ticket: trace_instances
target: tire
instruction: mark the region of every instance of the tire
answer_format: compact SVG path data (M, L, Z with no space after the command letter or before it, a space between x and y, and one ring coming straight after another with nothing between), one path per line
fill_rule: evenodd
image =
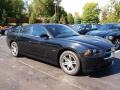
M77 54L71 51L64 51L61 55L59 61L61 69L66 73L70 75L74 75L73 76L78 74L81 70L81 66L79 65L81 65L80 60L77 55Z
M19 57L20 56L19 51L19 50L18 46L16 42L12 42L10 47L12 55L15 57Z

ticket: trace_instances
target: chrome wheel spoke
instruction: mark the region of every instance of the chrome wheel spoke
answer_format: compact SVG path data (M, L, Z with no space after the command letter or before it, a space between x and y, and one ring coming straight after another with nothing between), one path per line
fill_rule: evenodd
M16 43L12 43L11 46L11 51L14 57L15 56L16 56L18 52L18 49Z
M70 66L70 67L72 71L75 67L73 65Z
M77 61L72 61L72 65L73 63L75 66L76 62Z
M71 62L72 58L71 55L69 55L69 59Z
M75 69L76 68L76 64L77 64L75 59L74 56L73 56L69 54L68 54L64 56L63 59L62 64L65 69L69 71L71 71Z
M68 62L63 62L62 64L65 66L69 65L68 64Z
M63 58L67 63L69 60L65 55Z
M70 70L70 68L68 64L66 68L68 69L66 70Z

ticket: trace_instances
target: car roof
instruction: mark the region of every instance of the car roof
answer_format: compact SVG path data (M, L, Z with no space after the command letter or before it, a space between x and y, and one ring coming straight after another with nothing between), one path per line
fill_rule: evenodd
M51 24L50 22L50 24L38 23L36 24L31 24L23 26L24 27L33 25L34 26L39 26L37 25L43 26L47 26L47 25L51 26L56 25L65 25L63 24L53 24L55 23Z

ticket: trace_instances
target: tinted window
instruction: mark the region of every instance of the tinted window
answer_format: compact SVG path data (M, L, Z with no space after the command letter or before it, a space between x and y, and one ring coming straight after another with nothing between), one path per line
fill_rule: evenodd
M120 28L116 25L118 24L105 24L107 25L103 25L98 29L103 30L120 30Z
M14 27L11 29L11 33L12 32L18 33L21 28L20 26L16 27Z
M108 26L107 25L103 25L98 29L101 30L108 30Z
M32 35L33 31L33 26L26 26L24 27L23 28L21 32L24 34L27 34Z
M46 29L42 26L40 25L36 25L34 28L34 30L32 34L36 36L39 36L43 34L47 34Z
M85 28L87 29L91 29L91 24L88 24L88 26L87 24Z
M70 27L63 25L45 25L45 27L50 33L50 35L51 33L53 37L67 37L75 35L79 36L78 35L78 33L77 33L70 28Z

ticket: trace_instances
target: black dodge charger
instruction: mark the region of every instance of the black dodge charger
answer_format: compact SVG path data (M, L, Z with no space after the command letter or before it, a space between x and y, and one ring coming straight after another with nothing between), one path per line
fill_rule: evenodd
M10 47L12 55L16 57L20 55L26 55L52 64L59 65L67 74L74 75L78 74L80 71L87 72L95 71L109 66L113 63L113 58L111 54L114 52L114 48L113 44L109 41L105 39L99 37L89 36L84 36L80 35L74 31L70 28L64 25L58 24L32 24L34 25L29 25L21 27L17 27L10 30L7 34L7 42L9 47Z

